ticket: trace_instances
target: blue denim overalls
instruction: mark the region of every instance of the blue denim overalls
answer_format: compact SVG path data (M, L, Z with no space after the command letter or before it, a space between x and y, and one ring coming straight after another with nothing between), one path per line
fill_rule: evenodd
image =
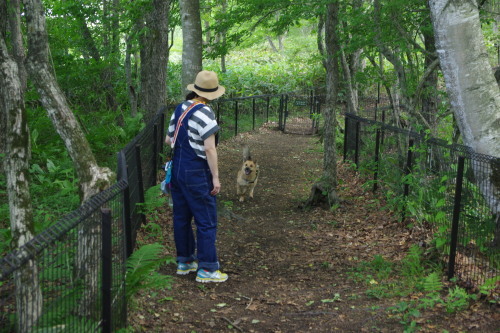
M219 265L215 247L217 227L216 197L209 194L213 188L212 175L209 168L207 160L198 157L189 143L188 128L188 120L194 112L205 105L200 104L193 107L183 120L176 138L173 159L172 178L171 182L172 186L171 191L173 203L174 236L177 252L177 261L181 263L190 262L198 258L198 267L210 271L215 271L219 269ZM177 107L175 111L175 119L179 119L183 111L181 107ZM197 228L195 240L191 221L193 217ZM197 255L194 254L197 249Z

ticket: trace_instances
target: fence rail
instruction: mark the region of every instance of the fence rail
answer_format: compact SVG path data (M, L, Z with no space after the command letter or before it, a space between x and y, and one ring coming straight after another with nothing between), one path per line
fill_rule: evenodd
M125 280L127 259L135 249L137 232L145 218L138 208L144 200L146 190L157 184L158 172L163 161L163 138L165 131L165 113L172 108L162 108L140 133L118 154L117 183L100 193L19 248L0 259L0 332L57 331L84 332L96 331L111 332L127 325L127 308ZM487 188L477 185L477 177L496 170L498 159L473 153L469 148L461 146L449 146L438 140L369 119L345 115L344 158L354 160L358 168L373 174L373 189L391 193L387 198L398 203L403 219L418 215L431 223L436 232L438 247L449 261L450 274L476 285L491 277L498 276L498 243L494 246L498 232L498 215L492 213ZM288 94L255 96L222 100L213 105L222 128L221 139L226 139L239 133L252 130L267 122L274 122L280 130L293 132L292 119L299 118L311 129L302 133L316 133L323 98L308 92ZM386 107L380 107L378 100L373 111L368 108L373 102L367 102L365 108L372 119L385 119Z

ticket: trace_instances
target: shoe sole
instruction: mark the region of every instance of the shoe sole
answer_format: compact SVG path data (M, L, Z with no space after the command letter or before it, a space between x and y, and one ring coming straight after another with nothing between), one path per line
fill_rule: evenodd
M177 275L186 275L192 272L196 272L198 270L196 269L191 269L187 270L177 270Z
M211 282L218 283L227 281L228 280L227 276L225 279L221 279L203 278L197 277L196 280L197 282L204 283L209 283Z

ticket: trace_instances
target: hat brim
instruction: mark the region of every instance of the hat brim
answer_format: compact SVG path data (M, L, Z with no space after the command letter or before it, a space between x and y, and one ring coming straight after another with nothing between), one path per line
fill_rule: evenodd
M200 96L206 98L210 100L213 100L221 96L225 93L225 87L219 85L217 90L213 92L206 92L199 90L195 88L194 84L188 84L187 86L187 90L193 91L197 93Z

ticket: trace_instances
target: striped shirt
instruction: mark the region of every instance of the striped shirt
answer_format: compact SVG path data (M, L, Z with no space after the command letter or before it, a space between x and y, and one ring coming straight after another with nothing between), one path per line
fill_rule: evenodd
M197 156L206 160L206 156L204 142L207 138L216 133L220 128L217 123L214 113L210 106L206 105L201 108L192 114L188 121L188 134L190 146L193 148ZM173 138L175 132L175 128L177 124L177 120L174 112L170 120L167 135L171 138ZM191 100L188 100L182 103L182 109L183 111L192 104L195 102Z

